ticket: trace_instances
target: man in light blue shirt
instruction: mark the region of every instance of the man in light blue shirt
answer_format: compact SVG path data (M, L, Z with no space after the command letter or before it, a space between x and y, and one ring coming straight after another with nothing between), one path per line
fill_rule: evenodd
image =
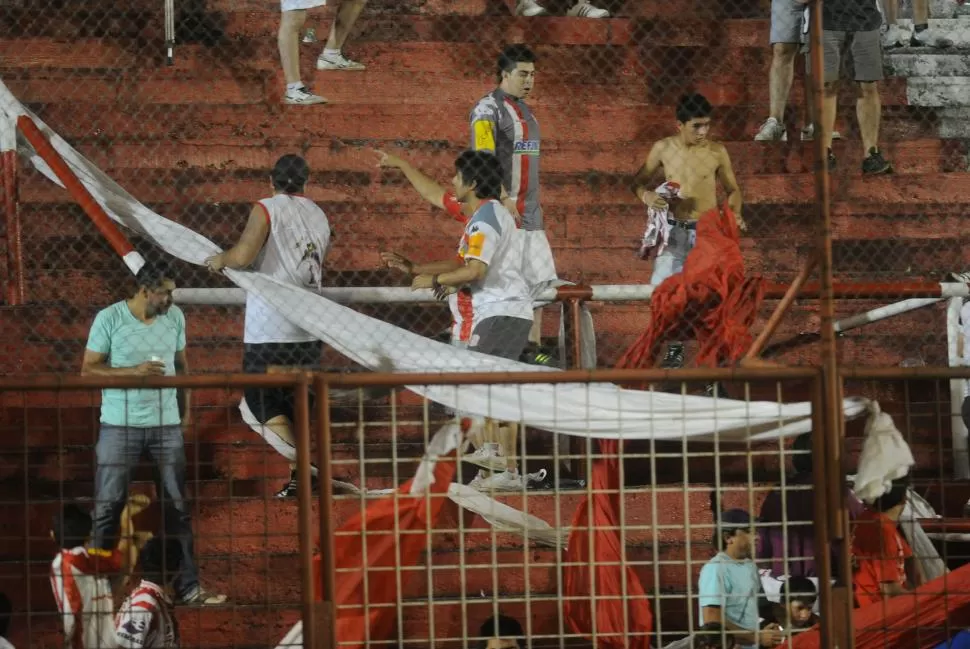
M90 553L109 552L116 546L120 515L127 501L131 471L146 450L157 465L158 491L163 494L165 534L182 543L184 562L174 588L183 603L202 605L223 603L226 597L207 592L200 587L194 556L191 517L185 489L186 467L182 426L186 424L189 411L188 394L183 397L184 419L180 414L177 389L106 389L102 391L101 427L96 448L95 508ZM175 283L165 269L146 265L137 275L138 288L134 296L109 306L98 313L91 328L83 359L81 373L85 376L161 376L187 373L185 316L172 300Z
M772 647L783 641L785 635L775 623L759 630L761 616L759 610L765 602L761 592L761 581L753 556L754 536L751 532L752 520L747 511L737 509L720 512L714 538L715 545L719 551L701 570L698 586L701 622L705 624L717 623L743 647Z

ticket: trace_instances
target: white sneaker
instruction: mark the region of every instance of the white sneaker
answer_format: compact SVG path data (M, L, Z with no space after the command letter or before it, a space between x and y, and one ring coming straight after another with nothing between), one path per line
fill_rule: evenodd
M540 5L534 0L518 0L516 10L516 15L520 16L531 17L546 15L548 14L547 10Z
M520 491L524 488L525 484L518 471L506 471L499 473L495 473L490 476L486 477L483 471L480 471L478 475L469 484L470 487L479 491Z
M532 485L534 483L540 483L544 482L548 472L544 469L540 469L539 471L531 473L527 473L524 477L524 481L527 487Z
M915 28L909 42L910 47L929 47L941 49L945 49L953 46L953 41L937 34L931 29L925 29L921 31L915 31Z
M801 129L801 141L814 141L815 128L814 124L809 124ZM832 137L833 140L841 140L842 136L840 132L833 130Z
M325 53L321 53L317 60L316 66L318 70L341 71L359 71L367 69L364 64L348 59L340 53L333 55L328 55Z
M756 141L778 141L787 142L787 133L783 124L779 122L776 118L770 117L762 124L754 139Z
M310 105L327 103L327 98L313 94L305 85L295 89L287 89L284 98L284 103L294 105Z
M486 443L473 452L463 456L463 461L468 462L489 470L496 471L504 471L507 465L507 459L502 451L501 446L497 443Z
M899 47L907 41L906 34L898 25L889 25L882 35L883 48L889 49Z
M610 12L604 9L598 8L585 1L581 1L568 11L567 15L572 17L593 18L610 18Z

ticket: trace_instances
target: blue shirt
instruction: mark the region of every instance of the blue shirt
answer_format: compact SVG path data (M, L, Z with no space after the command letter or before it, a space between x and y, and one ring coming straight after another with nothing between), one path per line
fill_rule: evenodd
M704 607L713 606L721 608L725 618L743 629L755 631L759 628L758 600L761 592L761 583L756 564L752 559L736 560L721 551L702 568L698 582L699 600L702 620Z
M151 360L153 356L160 358L166 365L165 375L175 375L174 355L186 348L185 314L174 304L166 314L157 316L150 325L133 316L125 300L100 310L92 325L86 347L92 352L107 355L106 364L113 368L134 367ZM142 428L179 425L180 421L176 389L106 389L102 391L101 423L111 425Z

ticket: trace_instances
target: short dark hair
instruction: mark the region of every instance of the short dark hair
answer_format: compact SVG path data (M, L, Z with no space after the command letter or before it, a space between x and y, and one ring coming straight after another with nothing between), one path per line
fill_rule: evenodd
M60 548L67 549L82 546L86 543L91 534L92 528L92 518L90 513L76 504L71 503L64 506L60 512L52 517L52 529L55 541Z
M702 95L698 93L691 93L681 97L676 108L676 118L678 122L685 123L693 119L704 118L710 117L713 109L709 101Z
M153 537L146 542L139 555L139 560L142 572L142 579L152 582L161 586L167 585L178 575L183 559L183 552L181 543L173 537L167 537L163 539L159 537Z
M871 505L872 509L881 512L885 512L899 505L904 502L906 497L909 486L909 475L892 481L892 486L890 490L875 500Z
M527 46L523 44L516 44L505 47L498 57L497 62L497 78L500 83L503 73L513 71L519 63L536 63L537 58L534 52Z
M309 179L310 169L304 158L295 154L287 154L278 159L271 173L271 178L274 189L281 192L289 194L299 193L303 191Z
M487 638L515 638L520 648L524 649L525 645L524 638L525 635L521 623L516 619L502 614L488 618L482 625L479 632L479 636L486 639L480 640L480 647L483 649L487 644Z
M807 474L811 474L813 470L812 447L812 433L810 432L797 436L792 445L792 451L796 452L792 457L792 466L797 473Z
M481 199L497 199L501 198L503 177L502 168L498 158L492 153L488 151L473 151L469 150L462 153L455 161L455 166L463 181L467 185L474 184L476 196Z
M796 601L801 602L805 605L810 607L814 605L818 595L815 585L808 577L796 576L785 580L783 584L783 590L788 602Z
M12 611L12 605L10 600L4 592L0 592L0 637L6 638L8 632Z
M145 288L149 290L157 289L166 281L173 281L173 277L171 268L167 262L160 261L148 262L138 271L135 278L138 289Z

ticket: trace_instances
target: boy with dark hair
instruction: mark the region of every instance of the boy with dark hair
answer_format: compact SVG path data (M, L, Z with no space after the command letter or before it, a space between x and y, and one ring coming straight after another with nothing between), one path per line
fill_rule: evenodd
M249 267L284 283L317 292L322 289L324 268L332 237L329 221L323 209L303 194L311 176L309 166L301 156L290 154L280 157L269 174L275 195L259 201L253 206L243 233L233 247L205 261L212 272ZM311 370L319 367L324 344L312 334L292 323L277 305L253 293L247 293L245 313L243 371L254 374ZM277 498L291 498L297 495L296 452L293 430L294 404L293 390L284 388L246 388L243 402L260 426L258 430L267 443L290 462L290 478L276 494ZM316 487L316 467L312 466L313 486Z
M511 214L501 203L503 169L497 157L490 152L468 150L456 158L453 199L467 219L457 257L425 264L416 264L398 253L384 252L381 257L385 264L413 276L412 289L431 288L440 299L448 297L459 339L467 339L470 350L517 361L527 343L533 317L531 290L523 269L525 251L522 233L518 230ZM379 152L381 166L401 169L419 194L434 205L444 208L449 195L442 187L400 158ZM511 455L496 455L498 464L489 468L506 470L489 477L482 473L470 484L477 489L516 490L523 488L523 478L519 474L515 457ZM506 448L516 449L517 426L509 426ZM526 479L540 479L531 474Z
M181 544L174 539L151 538L140 554L141 581L120 606L115 626L117 646L126 649L175 649L179 647L179 630L173 610L172 589L181 567L183 557Z
M137 561L138 550L152 534L136 532L132 518L149 506L149 499L141 495L132 495L122 513L120 539L117 548L106 555L89 548L92 526L91 514L75 504L66 504L60 514L54 516L50 534L60 549L51 566L50 580L56 603L62 616L67 646L71 649L97 649L114 646L114 597L124 589L132 569Z
M791 577L783 582L781 593L781 602L774 607L774 619L786 629L795 630L803 630L809 628L818 622L812 610L817 600L817 590L814 583L806 577Z
M502 615L489 617L482 625L479 632L480 641L477 649L525 649L525 635L521 624L517 619Z
M719 182L727 195L727 200L741 230L747 229L742 216L743 200L728 153L723 144L710 140L712 105L702 94L694 93L681 97L676 109L678 133L654 144L633 180L636 195L648 208L649 220L642 257L655 256L650 284L656 286L669 277L682 271L688 252L695 246L697 221L705 212L718 209L717 186ZM664 368L682 368L684 361L684 346L682 342L670 342L662 364ZM651 225L655 226L654 243L647 245ZM656 177L662 168L665 181L656 187Z
M894 481L891 489L873 502L859 516L852 527L852 549L855 572L853 578L856 605L860 607L909 592L922 583L921 570L908 543L898 527L898 522L904 508L909 484L908 478L902 478Z

